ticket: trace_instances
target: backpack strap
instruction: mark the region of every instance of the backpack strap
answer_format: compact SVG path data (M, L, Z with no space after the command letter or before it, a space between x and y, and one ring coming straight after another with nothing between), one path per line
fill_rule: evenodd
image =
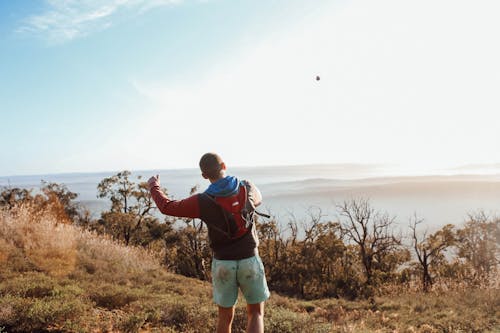
M256 214L262 217L269 218L271 218L271 216L267 214L257 211L255 205L254 207L254 203L249 201L248 196L248 188L251 186L249 182L245 180L242 180L241 183L244 186L245 190L245 208L248 212L248 205L252 206L249 208Z
M254 212L258 215L262 217L269 218L271 218L271 216L267 214L260 212L256 210Z
M232 238L230 232L230 226L228 218L224 209L221 205L217 203L215 199L211 196L205 193L202 194L204 195L218 207L219 207L221 211L223 216L226 223L227 229L229 231L226 231L214 225L211 225L212 228L216 230L225 235L230 239Z

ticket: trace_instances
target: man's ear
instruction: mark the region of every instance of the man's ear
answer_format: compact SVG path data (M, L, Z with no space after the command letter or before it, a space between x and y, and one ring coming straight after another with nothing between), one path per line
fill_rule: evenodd
M202 177L205 179L209 179L208 178L205 173L202 173Z
M221 165L221 170L227 170L226 166L224 162L222 162Z

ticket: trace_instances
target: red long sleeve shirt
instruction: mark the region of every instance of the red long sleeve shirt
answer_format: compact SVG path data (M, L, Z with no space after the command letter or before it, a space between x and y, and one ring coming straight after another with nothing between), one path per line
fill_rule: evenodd
M196 218L200 218L200 210L199 203L198 194L192 196L188 198L181 200L172 200L167 197L161 190L159 185L155 183L150 189L151 195L161 213L172 216L181 217Z

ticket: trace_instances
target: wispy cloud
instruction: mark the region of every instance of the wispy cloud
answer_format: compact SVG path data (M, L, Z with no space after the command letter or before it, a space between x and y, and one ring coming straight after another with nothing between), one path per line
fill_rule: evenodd
M122 14L135 15L140 15L156 7L181 3L184 0L89 0L85 1L77 0L46 0L46 8L43 12L27 17L23 22L18 32L38 35L51 42L59 43L69 41L79 37L85 36L93 32L102 30L111 26L115 17Z

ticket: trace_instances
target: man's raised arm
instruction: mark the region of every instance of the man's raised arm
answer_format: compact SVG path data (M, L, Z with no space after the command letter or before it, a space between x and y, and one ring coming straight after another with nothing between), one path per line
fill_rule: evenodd
M198 195L194 195L188 198L181 200L172 200L167 197L162 191L160 187L159 175L151 177L148 181L149 189L152 197L157 206L161 213L167 215L179 217L198 218L200 217L200 212L198 199Z

